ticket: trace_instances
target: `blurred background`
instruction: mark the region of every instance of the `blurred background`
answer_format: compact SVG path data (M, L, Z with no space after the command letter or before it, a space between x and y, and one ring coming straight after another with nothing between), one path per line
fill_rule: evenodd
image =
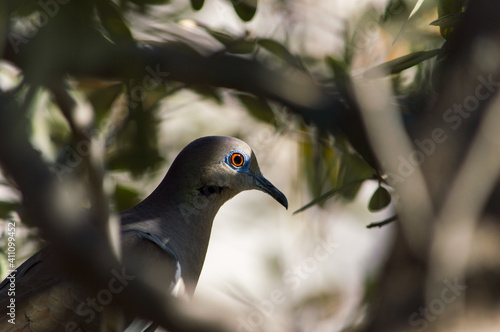
M7 161L33 148L58 185L71 186L82 207L95 208L92 197L102 189L113 214L134 205L153 191L180 150L191 141L207 134L240 137L253 148L263 174L289 198L288 211L259 192L243 192L223 206L216 217L206 260L192 306L238 331L494 331L498 330L499 280L498 170L497 95L500 52L498 6L487 1L422 1L198 0L173 2L158 0L30 1L8 0L0 4L1 25L0 76L1 106L5 114L0 135L2 176L0 186L0 218L4 221L0 267L2 278L8 274L7 221L19 222L16 231L16 266L46 244L47 235L21 197L28 189L19 184L17 170ZM38 171L27 162L24 171Z

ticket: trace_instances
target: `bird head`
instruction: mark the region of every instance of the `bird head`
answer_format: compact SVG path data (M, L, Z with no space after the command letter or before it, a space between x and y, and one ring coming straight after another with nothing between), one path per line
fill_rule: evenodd
M256 158L250 146L241 140L232 137L214 136L198 138L185 147L179 154L169 170L171 180L182 175L184 179L183 183L191 192L191 196L195 191L195 194L224 201L243 191L256 189L268 194L286 208L289 206L285 195L262 175Z

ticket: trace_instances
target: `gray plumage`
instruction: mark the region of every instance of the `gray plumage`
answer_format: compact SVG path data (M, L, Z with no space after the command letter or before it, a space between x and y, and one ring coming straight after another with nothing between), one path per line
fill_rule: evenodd
M121 233L123 264L131 274L149 282L153 287L166 288L179 295L184 292L189 298L194 293L204 262L214 218L219 209L225 202L244 190L256 189L267 193L284 206L288 204L285 196L262 176L256 159L250 147L242 141L231 137L210 136L195 140L180 152L161 183L144 201L120 214L122 229ZM80 286L64 275L54 260L51 245L33 256L20 266L16 278L16 325L8 324L5 309L9 299L7 292L8 279L0 283L0 331L65 331L68 323L73 323L82 331L98 331L101 319L98 309L91 315L85 303L87 295ZM134 317L126 317L127 332L131 331L154 330L156 324Z

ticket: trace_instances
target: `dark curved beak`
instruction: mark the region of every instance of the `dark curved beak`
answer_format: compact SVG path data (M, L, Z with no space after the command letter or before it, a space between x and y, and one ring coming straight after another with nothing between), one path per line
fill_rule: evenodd
M287 209L288 209L288 202L286 196L264 177L261 175L255 175L257 189L258 189L270 195L271 196L282 205Z

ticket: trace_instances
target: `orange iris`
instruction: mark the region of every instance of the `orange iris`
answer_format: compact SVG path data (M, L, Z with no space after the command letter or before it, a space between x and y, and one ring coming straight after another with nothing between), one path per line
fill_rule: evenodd
M237 167L241 167L244 163L244 158L242 154L240 153L235 153L231 155L231 162L233 166Z

